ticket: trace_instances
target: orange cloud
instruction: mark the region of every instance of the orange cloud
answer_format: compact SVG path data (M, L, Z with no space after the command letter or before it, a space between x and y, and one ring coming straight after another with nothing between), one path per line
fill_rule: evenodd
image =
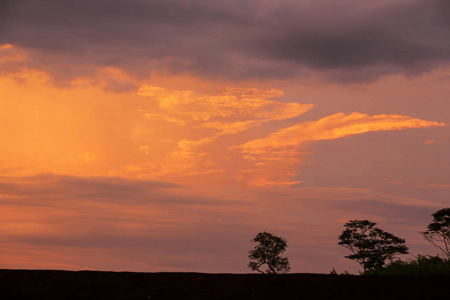
M297 174L299 169L294 166L302 163L302 153L298 151L304 144L324 140L331 140L373 131L394 130L399 130L409 128L425 128L433 126L445 126L445 124L436 122L422 120L400 115L376 115L372 116L355 112L348 115L340 113L325 117L316 121L307 122L281 129L263 138L253 140L240 145L230 147L230 150L236 150L240 152L247 162L247 165L262 166L266 169L265 175L261 173L260 178L253 182L262 186L266 185L265 180L273 181L279 181L280 185L284 185L285 180L292 177L292 174ZM283 169L283 174L278 171ZM278 174L276 180L274 174ZM275 179L269 180L270 177Z
M340 113L325 117L319 120L295 125L290 127L279 130L264 138L254 140L236 147L244 153L253 154L264 154L275 150L296 147L304 143L323 140L330 140L373 131L394 130L399 130L409 128L425 128L433 126L446 126L442 123L422 120L400 115L376 115L372 116L355 112L348 115Z
M0 45L0 50L8 49L14 47L10 44L3 44L5 45Z
M396 115L335 114L313 121L301 123L295 118L311 110L314 105L274 100L284 94L278 89L227 89L222 92L209 92L199 93L192 90L180 90L144 85L137 92L107 93L102 87L108 77L122 83L129 79L119 71L114 69L105 70L99 86L90 85L88 81L66 88L59 88L48 84L45 75L25 71L21 76L27 79L20 83L11 77L0 77L0 87L2 94L0 116L1 149L0 173L11 176L30 175L45 172L82 176L117 176L163 180L188 184L229 186L245 184L257 186L285 186L300 183L297 178L299 167L310 153L303 150L305 144L321 140L330 140L371 131L440 126L445 124Z
M301 181L271 181L267 180L264 178L258 178L254 180L252 180L248 183L252 186L263 187L277 187L290 186L301 183Z
M429 184L424 187L435 188L450 188L450 185L448 184Z
M160 121L171 122L180 125L185 125L185 121L182 120L174 117L171 117L161 113L156 113L149 111L144 110L142 109L138 109L139 112L143 113L145 119L150 120Z
M298 106L290 116L287 112L278 116L279 111L289 110L291 103L284 104L260 98L261 94L251 90L251 94L256 96L258 100L247 98L241 103L235 100L236 94L231 94L229 89L223 96L225 100L217 101L221 96L214 96L214 103L220 102L226 106L225 112L220 115L214 110L208 115L209 102L203 103L207 96L188 98L192 93L184 92L180 94L175 92L175 97L166 102L163 106L168 116L175 115L187 125L182 126L180 121L176 125L180 130L189 124L193 125L189 130L189 135L200 137L196 139L188 138L177 139L175 146L157 162L136 164L128 166L128 171L124 170L111 174L130 176L141 176L149 178L161 178L168 180L175 177L180 178L195 175L216 174L204 179L230 185L233 181L258 186L284 186L297 184L301 181L291 179L299 172L298 166L302 164L308 153L300 151L304 144L322 140L330 140L373 131L396 130L411 128L424 128L434 126L442 126L446 124L397 115L376 115L372 116L355 112L351 114L338 113L318 120L302 123L278 130L263 138L248 141L237 146L232 145L236 139L223 137L240 134L239 139L251 139L252 135L246 133L250 127L261 127L266 122L280 120L304 112L312 106ZM178 105L192 102L199 103L193 106L197 111ZM164 92L172 93L163 89L156 89L162 99ZM273 111L273 117L266 111L270 107ZM231 110L232 104L237 104L236 111ZM202 120L191 115L203 115ZM211 129L217 130L214 132L207 131Z
M19 176L47 172L85 176L98 175L105 175L112 169L123 163L127 158L128 151L135 148L132 141L133 123L142 116L128 102L133 101L133 96L128 96L126 102L123 96L107 93L98 87L81 86L69 88L58 88L47 84L48 78L43 74L25 71L17 75L0 77L0 88L2 95L0 99L0 151L2 155L0 162L0 169L8 170L7 175ZM17 78L23 79L18 82Z
M150 154L150 151L148 146L146 145L142 145L144 146L140 146L138 149L138 151L140 151L142 153L147 155Z
M20 61L24 61L27 57L26 53L22 50L10 44L3 44L5 45L0 45L0 67L2 63L15 62ZM3 73L0 68L0 74Z
M137 94L140 96L147 97L159 103L160 108L164 109L166 114L182 116L187 120L203 122L215 118L225 118L233 121L245 118L256 119L265 121L276 120L282 120L298 116L311 109L313 105L306 105L293 102L291 103L283 103L270 100L268 98L276 98L285 95L282 91L274 89L263 90L246 88L248 89L227 88L226 92L218 95L198 95L191 91L183 91L169 90L164 88L146 85L142 85Z
M201 94L186 90L181 91L146 85L143 85L136 94L149 101L150 108L138 110L149 123L141 123L137 129L135 126L136 138L140 140L141 145L146 144L145 153L152 157L152 161L135 161L110 173L112 175L118 175L151 178L163 178L169 181L171 176L186 176L216 173L216 170L227 170L234 169L230 164L236 164L235 155L227 150L235 137L225 139L225 136L233 136L239 134L240 139L246 139L247 132L250 128L257 127L269 122L281 121L299 116L311 109L314 105L306 104L277 102L269 98L282 96L283 92L273 89L264 90L252 89L238 89L228 88L225 92L213 95ZM153 147L149 144L169 136L173 141L165 144L165 153L161 153L161 147ZM150 128L156 140L147 142ZM157 107L151 105L156 102Z
M198 128L209 128L218 130L218 131L215 136L217 137L223 135L232 135L246 130L252 125L258 123L254 120L250 120L248 121L244 121L228 122L230 123L224 122L209 122L203 123L198 126Z

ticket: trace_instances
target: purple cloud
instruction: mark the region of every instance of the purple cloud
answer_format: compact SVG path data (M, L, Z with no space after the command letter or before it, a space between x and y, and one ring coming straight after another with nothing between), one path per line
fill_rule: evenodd
M450 43L447 38L450 34L450 10L446 0L385 1L271 1L221 1L175 0L87 1L20 0L2 2L5 7L1 20L1 44L12 44L27 50L29 54L26 66L47 70L60 81L69 80L75 77L95 74L97 67L115 67L120 68L137 77L146 77L153 71L190 74L195 76L233 80L253 78L285 78L303 75L311 71L318 71L330 78L340 81L352 81L371 80L386 74L402 72L417 74L447 64L450 59ZM17 69L21 66L3 64L2 68Z

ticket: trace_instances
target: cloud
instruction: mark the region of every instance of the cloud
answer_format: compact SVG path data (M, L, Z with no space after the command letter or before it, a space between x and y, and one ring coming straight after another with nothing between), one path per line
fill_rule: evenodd
M134 95L111 94L93 86L64 89L44 84L42 80L33 78L21 84L12 79L2 78L0 84L6 98L22 100L5 102L0 113L2 124L0 128L3 138L0 142L4 159L0 171L7 175L20 176L46 172L83 176L115 176L170 181L178 183L222 186L245 185L274 186L293 185L306 180L297 176L313 150L309 145L314 142L340 138L365 132L434 126L443 124L397 115L379 115L371 116L358 113L326 115L321 109L336 111L339 107L322 107L312 112L313 105L297 103L289 99L277 99L284 94L278 89L231 88L216 92L202 93L191 90L178 90L150 85L141 86ZM120 79L123 74L110 70L111 74ZM306 113L313 120L319 116L316 121L305 122ZM382 182L393 179L387 175ZM384 164L385 170L390 168Z
M250 129L263 126L267 123L273 123L295 118L312 109L314 105L291 102L286 103L270 99L280 97L285 93L277 89L229 88L218 94L201 94L188 90L174 90L148 85L142 85L137 94L145 99L152 108L138 110L150 123L144 127L152 126L154 130L161 127L161 122L167 122L160 131L170 131L173 142L167 145L167 152L156 161L153 155L152 162L134 163L123 168L115 170L109 174L127 176L142 176L152 178L160 178L160 176L184 176L219 173L215 170L229 170L233 160L223 143L229 144L233 140L227 140L228 136L240 135L244 139ZM153 153L147 143L147 148L143 149L148 154Z
M31 177L0 177L0 235L2 246L2 258L1 267L52 268L147 271L247 272L246 262L251 236L265 229L289 239L289 256L294 272L326 272L333 266L352 270L351 263L342 259L336 239L343 226L337 220L365 218L378 222L380 227L403 237L411 232L415 234L420 226L427 224L430 214L440 208L440 204L411 197L392 196L366 189L344 188L312 188L212 189L208 187L196 189L156 181L101 177L77 177L45 174ZM418 235L407 242L414 248L414 243L425 244L422 238ZM317 264L311 265L306 262L316 258L318 250L324 255Z
M299 168L309 153L304 151L306 144L324 140L331 140L373 131L400 130L411 128L425 128L435 126L444 126L444 123L423 120L400 115L370 115L354 112L350 114L340 113L324 117L315 121L299 122L294 119L312 109L314 105L274 101L269 98L282 96L282 91L271 89L266 90L250 89L228 89L222 93L214 95L197 94L191 91L175 91L159 87L145 85L139 89L138 94L158 104L160 111L152 112L141 110L147 119L168 121L179 126L177 132L183 127L190 127L190 135L198 138L186 137L177 139L176 145L165 158L161 159L158 164L146 165L141 168L131 167L131 173L123 169L111 174L127 176L149 176L149 178L163 178L169 181L169 176L184 176L188 174L209 174L216 173L211 179L228 184L236 182L258 186L285 186L297 184L301 181L293 179L299 172ZM281 121L290 120L295 124L275 131L262 138L255 139L255 133L273 131L273 127L265 128L265 124L271 122L274 126L283 127ZM245 142L236 146L236 140ZM231 140L226 136L235 136ZM218 173L214 170L225 170Z
M418 187L433 188L450 188L450 185L448 184L440 184L432 183L434 184L422 185L418 185Z
M301 181L273 181L267 180L264 178L258 178L249 182L252 186L265 187L278 187L289 186L301 183Z
M386 74L401 72L415 74L440 67L450 60L450 45L447 39L450 29L448 4L446 0L379 1L375 0L315 1L269 0L225 1L211 0L207 1L189 0L162 1L158 0L144 1L136 0L61 1L6 0L1 3L7 7L2 16L0 44L11 44L26 51L27 55L21 66L50 72L57 81L64 82L80 77L93 76L99 68L112 67L124 70L135 78L147 77L151 72L184 73L205 78L220 78L235 80L254 78L281 79L305 75L312 71L318 71L336 81L351 81L372 80ZM123 83L112 89L119 91L133 89L132 83ZM2 69L12 71L20 68L20 64L2 64Z
M403 181L388 181L388 184L395 184L395 185L399 184L399 185L403 184Z
M53 203L58 201L58 194L63 193L72 197L65 197L65 200L78 200L89 199L100 194L102 199L110 203L117 199L129 196L128 201L137 203L148 200L146 197L152 192L163 189L180 188L175 184L146 180L133 180L116 177L77 177L64 175L42 174L38 175L25 177L0 177L2 190L2 195L14 195L22 197L29 204L35 203L39 205L49 201ZM46 199L37 199L39 194L46 194ZM71 191L66 193L66 188Z
M218 130L218 132L215 136L228 135L232 135L246 130L252 125L259 122L253 120L247 120L249 121L245 121L229 122L230 123L222 122L209 122L199 125L200 128L209 128Z
M138 110L144 113L145 118L153 120L160 120L175 123L179 125L185 125L190 122L197 128L206 128L218 130L214 137L226 135L233 135L246 130L253 126L257 126L270 121L280 121L296 117L312 109L314 105L308 104L302 104L294 102L286 103L269 100L271 98L280 97L284 95L282 91L274 89L263 90L247 88L248 89L227 88L226 92L216 95L197 95L191 91L176 91L154 86L144 85L139 89L138 94L143 97L147 97L159 103L159 107L163 109L164 113L155 113L150 111Z
M299 173L299 166L305 161L305 157L310 153L300 152L308 144L325 140L332 140L374 131L395 130L401 130L409 128L425 128L435 126L446 126L442 123L422 120L400 115L370 115L354 112L350 114L339 113L324 117L318 120L301 123L288 127L280 129L262 138L251 140L243 144L230 147L230 150L240 152L245 161L244 165L247 169L246 174L240 177L245 178L254 185L261 186L274 185L278 181L280 186L299 183L291 180ZM249 173L251 169L255 170Z
M178 270L189 269L189 260L195 259L197 266L191 266L195 269L209 268L202 265L198 255L219 253L225 248L231 250L232 245L230 231L234 232L239 223L243 213L242 203L225 197L210 196L206 197L187 188L168 183L145 180L132 180L123 178L91 177L78 177L44 174L39 176L21 177L0 177L0 184L2 192L0 196L2 246L4 257L13 258L2 260L2 266L20 266L27 257L40 258L36 264L31 258L27 268L57 265L96 269L117 270L122 263L124 270L136 270L136 257L131 259L136 250L143 259L138 259L142 271L152 265L161 270L173 270L170 265L176 260L186 256L187 260ZM102 261L108 261L102 268ZM64 256L54 254L64 252ZM239 234L235 238L240 239ZM218 239L213 243L209 242Z
M138 149L138 151L142 153L147 155L150 154L150 151L148 146L146 145L142 145L144 146L140 146Z
M166 113L182 116L192 121L202 122L211 120L213 118L247 118L257 119L263 121L282 120L296 117L311 109L314 105L306 104L300 104L295 102L285 103L269 100L272 98L277 98L285 95L282 91L275 89L270 89L264 90L252 88L227 88L225 92L215 95L200 95L188 90L181 91L165 89L165 88L147 85L142 85L137 94L143 97L147 97L157 102L160 108L166 111ZM214 123L210 123L209 128L212 128ZM152 118L151 113L147 118Z
M442 123L422 120L400 115L377 115L371 116L364 114L354 112L348 115L340 113L325 117L316 121L308 122L281 129L271 134L264 138L253 140L237 147L244 153L257 155L293 147L297 147L304 143L325 140L330 140L373 131L394 130L399 130L409 128L425 128L435 126L446 126Z
M153 120L160 121L171 122L180 125L184 125L185 123L183 120L173 117L168 116L164 114L159 113L155 113L151 111L141 110L143 109L138 109L139 112L143 113L144 117L149 120Z

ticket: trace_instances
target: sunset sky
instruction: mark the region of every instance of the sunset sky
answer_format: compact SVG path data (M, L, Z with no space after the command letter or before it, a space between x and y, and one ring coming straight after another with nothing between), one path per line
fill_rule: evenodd
M412 255L439 253L418 234L431 220L431 213L450 205L450 1L446 0L10 0L0 1L0 268L135 271L152 272L169 271L222 272L239 273L250 272L247 266L251 239L262 230L287 238L291 272L360 271L359 265L343 257L349 252L336 244L345 222L351 219L368 219L405 240Z

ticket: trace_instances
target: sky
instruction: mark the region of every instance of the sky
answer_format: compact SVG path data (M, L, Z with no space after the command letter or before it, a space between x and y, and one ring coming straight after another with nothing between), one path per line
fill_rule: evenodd
M436 210L450 206L450 38L450 1L444 0L119 0L5 0L0 3L0 268L174 272L246 273L251 240L258 232L267 231L287 239L291 273L359 272L359 264L345 258L348 250L336 244L346 221L366 218L385 230L405 239L411 254L401 258L410 259L419 254L434 255L440 253L420 236Z

